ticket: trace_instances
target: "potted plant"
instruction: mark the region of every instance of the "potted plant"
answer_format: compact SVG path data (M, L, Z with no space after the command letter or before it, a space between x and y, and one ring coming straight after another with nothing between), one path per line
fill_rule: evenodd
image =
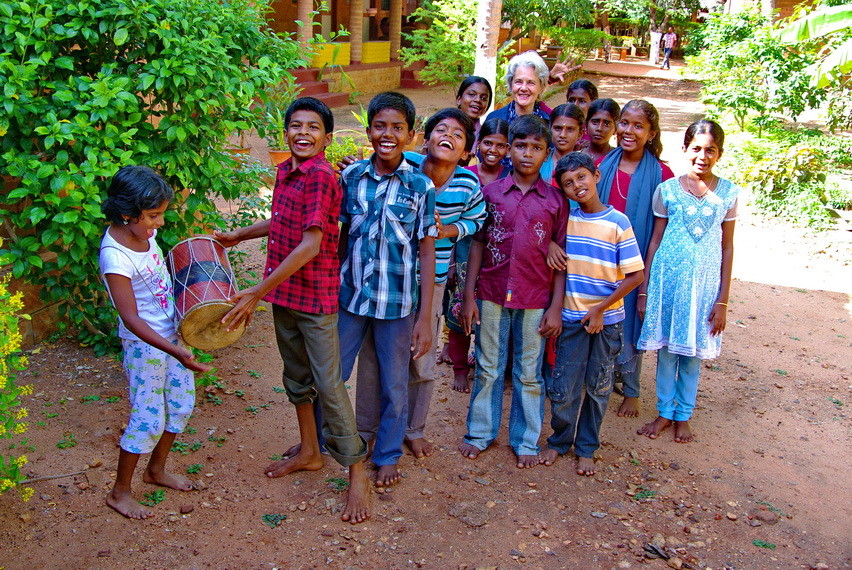
M257 109L257 114L256 124L259 134L264 137L267 143L271 162L276 165L291 157L291 152L287 145L286 130L287 126L285 118L287 109L292 101L298 96L299 88L293 77L289 76L276 85L266 90L262 95L261 104Z

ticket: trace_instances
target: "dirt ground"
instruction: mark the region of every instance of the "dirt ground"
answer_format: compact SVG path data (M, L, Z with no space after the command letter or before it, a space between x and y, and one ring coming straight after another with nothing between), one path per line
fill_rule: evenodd
M36 387L25 403L30 413L28 477L84 473L32 483L36 496L23 504L14 492L0 495L0 566L10 568L197 568L404 567L513 568L846 568L852 565L849 461L850 421L846 406L852 401L852 286L850 232L813 233L756 217L746 211L738 224L735 278L722 357L704 364L698 406L692 425L697 440L689 444L674 444L670 430L654 442L634 432L654 416L654 357L645 359L640 419L617 418L617 395L604 420L597 475L589 478L574 475L572 460L564 457L551 466L518 471L505 433L474 462L461 457L456 449L463 432L468 397L452 391L450 367L441 364L426 434L437 446L434 457L417 460L406 454L399 463L405 479L387 491L372 494L373 519L355 527L338 520L343 494L334 488L345 471L329 459L322 470L270 480L261 474L271 455L280 453L298 438L293 410L280 388L281 365L274 340L270 311L260 311L240 342L215 354L222 389L200 394L190 432L178 437L184 448L170 456L171 468L182 472L197 463L200 490L187 493L168 490L151 520L129 521L104 505L104 495L114 479L120 433L126 423L126 380L116 358L98 358L66 339L34 349L25 379ZM678 173L678 136L699 111L694 83L597 77L601 92L624 101L642 95L661 107L667 156ZM413 96L421 114L452 102L444 90L430 90ZM156 490L137 474L134 489L139 498ZM265 525L264 515L287 515L277 527ZM262 257L251 248L254 270L262 270ZM74 439L76 446L57 449L57 443Z

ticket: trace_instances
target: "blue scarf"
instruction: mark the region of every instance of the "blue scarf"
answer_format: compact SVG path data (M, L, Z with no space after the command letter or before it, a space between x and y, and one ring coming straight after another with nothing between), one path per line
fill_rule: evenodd
M632 226L641 254L645 257L654 225L654 217L652 207L653 193L662 181L662 170L660 162L647 148L631 179L627 196L625 212ZM626 315L624 323L624 348L618 359L619 363L626 362L635 355L635 349L642 323L636 310L638 292L635 288L624 300ZM611 189L624 151L618 147L607 154L599 166L601 177L598 186L600 201L608 204ZM647 277L650 268L646 267L645 272Z

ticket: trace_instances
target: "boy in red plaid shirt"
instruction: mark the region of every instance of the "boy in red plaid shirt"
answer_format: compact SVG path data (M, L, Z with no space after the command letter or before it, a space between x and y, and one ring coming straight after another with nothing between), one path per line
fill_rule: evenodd
M325 160L324 151L332 139L333 115L326 105L315 98L305 97L296 100L286 111L287 138L293 157L279 165L274 189L271 218L228 233L216 232L215 238L227 248L247 239L269 236L267 262L262 281L230 298L237 305L222 319L229 329L249 321L260 299L272 303L277 342L284 363L283 382L290 400L296 407L301 443L297 454L269 465L264 471L268 477L278 477L300 470L320 470L323 464L312 402L317 398L322 412L322 432L327 450L341 465L350 467L350 482L347 503L341 518L352 523L362 522L369 517L369 485L364 462L367 450L364 440L358 435L353 410L341 376L339 343L337 330L340 282L339 262L337 255L339 236L338 223L342 191L330 164Z

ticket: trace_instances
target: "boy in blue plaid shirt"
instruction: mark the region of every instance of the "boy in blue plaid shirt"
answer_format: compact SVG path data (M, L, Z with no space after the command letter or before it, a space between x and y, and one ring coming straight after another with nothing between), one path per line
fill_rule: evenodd
M402 452L408 413L408 364L410 359L424 356L431 344L430 316L435 278L435 239L428 236L428 229L434 223L435 193L431 180L403 160L404 147L414 138L415 105L406 97L392 91L374 96L369 105L367 132L375 151L371 158L351 165L340 175L344 194L340 217L342 224L339 249L342 261L339 324L342 376L348 380L365 335L372 334L379 363L378 393L358 395L379 399L381 415L372 458L378 469L376 486L395 484L400 477L397 464ZM418 259L421 279L417 280Z

